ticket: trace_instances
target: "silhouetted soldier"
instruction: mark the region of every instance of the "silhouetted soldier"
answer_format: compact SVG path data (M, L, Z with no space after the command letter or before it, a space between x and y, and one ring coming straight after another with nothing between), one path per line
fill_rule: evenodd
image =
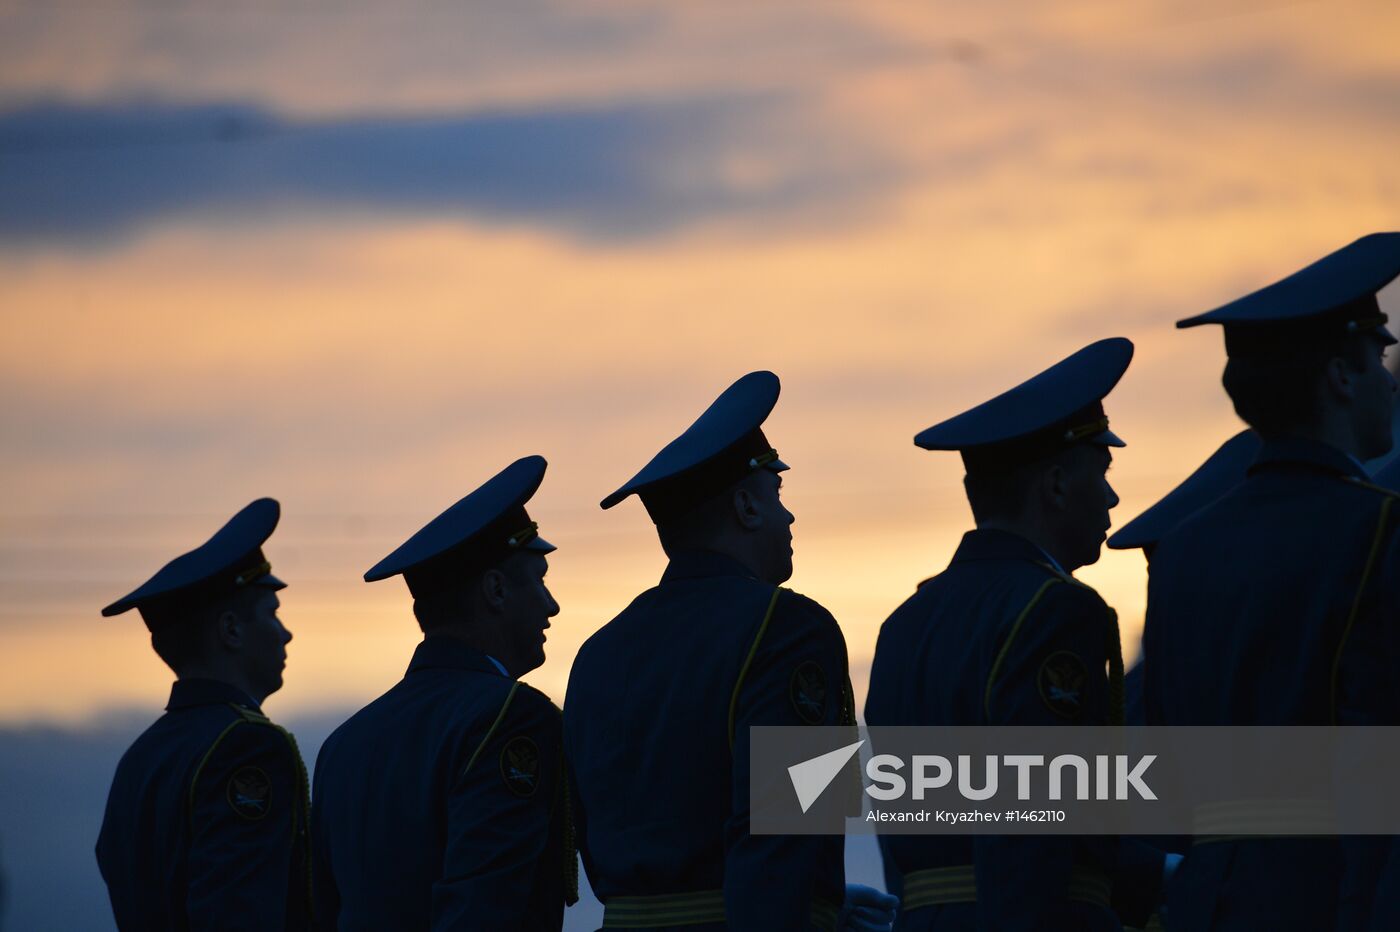
M524 506L542 483L546 460L534 455L517 461L437 517L364 575L367 582L403 574L423 636L402 681L340 726L326 741L317 760L314 797L315 891L320 920L329 928L364 930L482 929L558 930L577 875L564 785L559 711L545 695L516 679L544 663L544 631L559 608L544 582L551 545L540 537Z
M1228 359L1222 380L1237 412L1264 440L1244 482L1164 535L1153 556L1145 637L1147 715L1149 723L1180 725L1265 725L1396 724L1392 665L1400 564L1394 495L1370 483L1360 463L1391 448L1391 409L1395 383L1381 361L1386 346L1393 343L1374 294L1400 272L1400 233L1365 237L1283 280L1178 326L1222 323ZM1195 843L1170 894L1168 917L1178 929L1363 929L1374 886L1376 840L1339 841L1321 836L1252 840L1218 827L1258 815L1248 799L1214 809L1214 822L1198 818Z
M1111 550L1141 549L1150 569L1152 556L1161 538L1183 520L1218 499L1245 478L1246 471L1258 452L1261 442L1257 434L1247 428L1227 440L1185 479L1159 500L1109 537L1106 544ZM1125 720L1128 725L1146 725L1146 716L1143 693L1145 658L1141 657L1125 676ZM1164 851L1170 864L1169 873L1174 874L1182 856L1190 849L1190 835L1140 836L1139 841ZM1155 913L1145 926L1148 931L1162 929L1161 916Z
M1247 429L1237 433L1223 444L1185 479L1164 496L1109 537L1105 546L1118 550L1141 549L1150 569L1153 554L1160 539L1180 522L1215 501L1243 480L1261 445L1260 439L1254 431ZM1144 666L1141 658L1125 675L1126 724L1146 725L1142 691Z
M115 774L97 847L98 863L109 890L117 925L124 930L299 930L311 927L306 832L308 813L305 769L291 735L262 716L259 703L281 687L290 633L276 615L283 582L273 575L261 548L276 526L280 512L277 501L262 498L245 507L202 546L173 560L135 591L102 610L109 617L137 607L151 633L152 647L177 675L166 711L125 753Z
M964 485L977 529L966 532L947 569L926 582L881 626L865 712L868 725L1102 725L1123 723L1123 672L1116 616L1095 591L1069 574L1097 560L1117 497L1106 479L1112 448L1124 445L1109 429L1102 402L1129 366L1134 347L1122 338L1099 341L997 397L920 433L914 443L926 449L960 451L967 471ZM1135 922L1145 922L1161 890L1162 855L1135 845L1127 862L1115 837L881 836L887 883L904 901L897 929L1116 930L1115 902Z
M833 725L854 723L844 638L834 618L818 604L779 585L792 575L791 514L780 500L781 472L787 469L760 429L779 395L779 379L770 372L752 372L734 383L687 429L601 505L608 509L635 493L642 499L670 562L661 580L583 644L573 666L565 706L565 743L575 784L580 847L592 887L606 907L604 927L769 930L834 929L843 900L843 838L752 835L749 830L749 727L757 725ZM889 900L866 888L876 920L886 922Z

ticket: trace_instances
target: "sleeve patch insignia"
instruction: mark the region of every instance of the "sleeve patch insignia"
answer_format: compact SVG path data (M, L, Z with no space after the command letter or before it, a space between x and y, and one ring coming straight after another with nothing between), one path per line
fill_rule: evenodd
M1049 655L1041 664L1037 678L1037 684L1042 701L1054 714L1067 719L1076 719L1081 711L1083 693L1088 680L1088 671L1084 662L1077 654L1067 651L1058 651Z
M259 767L244 767L233 774L229 781L226 792L226 797L231 807L240 818L249 821L259 821L265 818L270 811L271 793L271 783L266 773Z
M532 797L538 788L540 772L540 763L538 747L533 740L525 736L518 736L507 742L500 755L500 771L507 788L515 795L521 797Z
M813 661L805 661L796 667L790 680L789 693L792 704L800 719L809 724L820 724L825 718L827 694L828 693L826 676L821 666Z

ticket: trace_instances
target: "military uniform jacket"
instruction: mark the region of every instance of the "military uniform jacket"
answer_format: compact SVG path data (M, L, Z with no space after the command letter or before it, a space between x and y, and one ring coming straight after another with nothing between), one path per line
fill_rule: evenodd
M1400 619L1400 542L1395 494L1370 484L1358 463L1338 451L1316 442L1267 441L1244 483L1183 523L1161 541L1152 561L1144 645L1146 710L1149 723L1176 725L1244 725L1400 724L1395 693L1397 662L1394 641ZM1364 927L1374 883L1374 839L1339 842L1305 838L1235 842L1198 839L1173 885L1168 915L1192 929L1318 929Z
M607 907L606 925L625 920L646 929L660 907L692 929L795 930L832 927L844 894L843 838L750 835L749 828L749 726L853 723L844 637L832 616L810 598L758 581L734 560L708 551L676 555L657 586L643 593L583 645L572 668L564 713L566 750L575 784L580 851L594 891Z
M559 711L543 693L500 673L485 655L450 637L427 637L417 648L403 680L340 726L325 742L317 760L313 798L316 904L324 927L342 930L435 930L458 929L559 930L565 903L566 873L574 869L562 775Z
M965 534L947 570L927 581L881 626L864 714L869 725L1102 725L1110 723L1111 694L1105 664L1119 650L1116 617L1094 590L1057 570L1039 547L1012 533L978 529ZM1161 856L1143 847L1133 849L1131 862L1120 863L1118 841L1111 837L890 836L880 837L888 888L906 898L896 929L1082 930L1117 929L1120 924L1108 904L1112 897L1123 912L1145 920L1160 892ZM965 877L969 865L975 880L975 903L948 896L920 907L918 894L935 877ZM944 893L966 880L937 882Z
M298 930L310 928L305 769L291 735L264 718L253 701L234 686L210 680L186 679L175 682L165 714L143 733L121 758L113 781L96 850L99 867L107 885L118 927L123 930Z

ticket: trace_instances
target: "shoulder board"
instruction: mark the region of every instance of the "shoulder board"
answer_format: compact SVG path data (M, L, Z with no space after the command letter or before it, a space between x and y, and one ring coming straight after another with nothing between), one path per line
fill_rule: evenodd
M252 724L266 725L276 727L272 721L264 715L245 706L239 705L234 703L230 703L230 707L239 715L242 721Z
M530 696L543 701L557 713L562 714L558 705L545 693L527 683L517 681L518 685L514 692L519 693L525 696Z

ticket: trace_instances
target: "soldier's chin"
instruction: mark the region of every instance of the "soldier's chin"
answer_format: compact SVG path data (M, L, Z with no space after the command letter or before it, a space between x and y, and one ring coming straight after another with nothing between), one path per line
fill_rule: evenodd
M780 561L775 568L774 579L771 581L776 585L780 585L790 580L793 574L793 563L790 551L787 558Z
M521 673L539 668L545 663L546 657L543 639L535 648L527 654L527 660L528 668Z

